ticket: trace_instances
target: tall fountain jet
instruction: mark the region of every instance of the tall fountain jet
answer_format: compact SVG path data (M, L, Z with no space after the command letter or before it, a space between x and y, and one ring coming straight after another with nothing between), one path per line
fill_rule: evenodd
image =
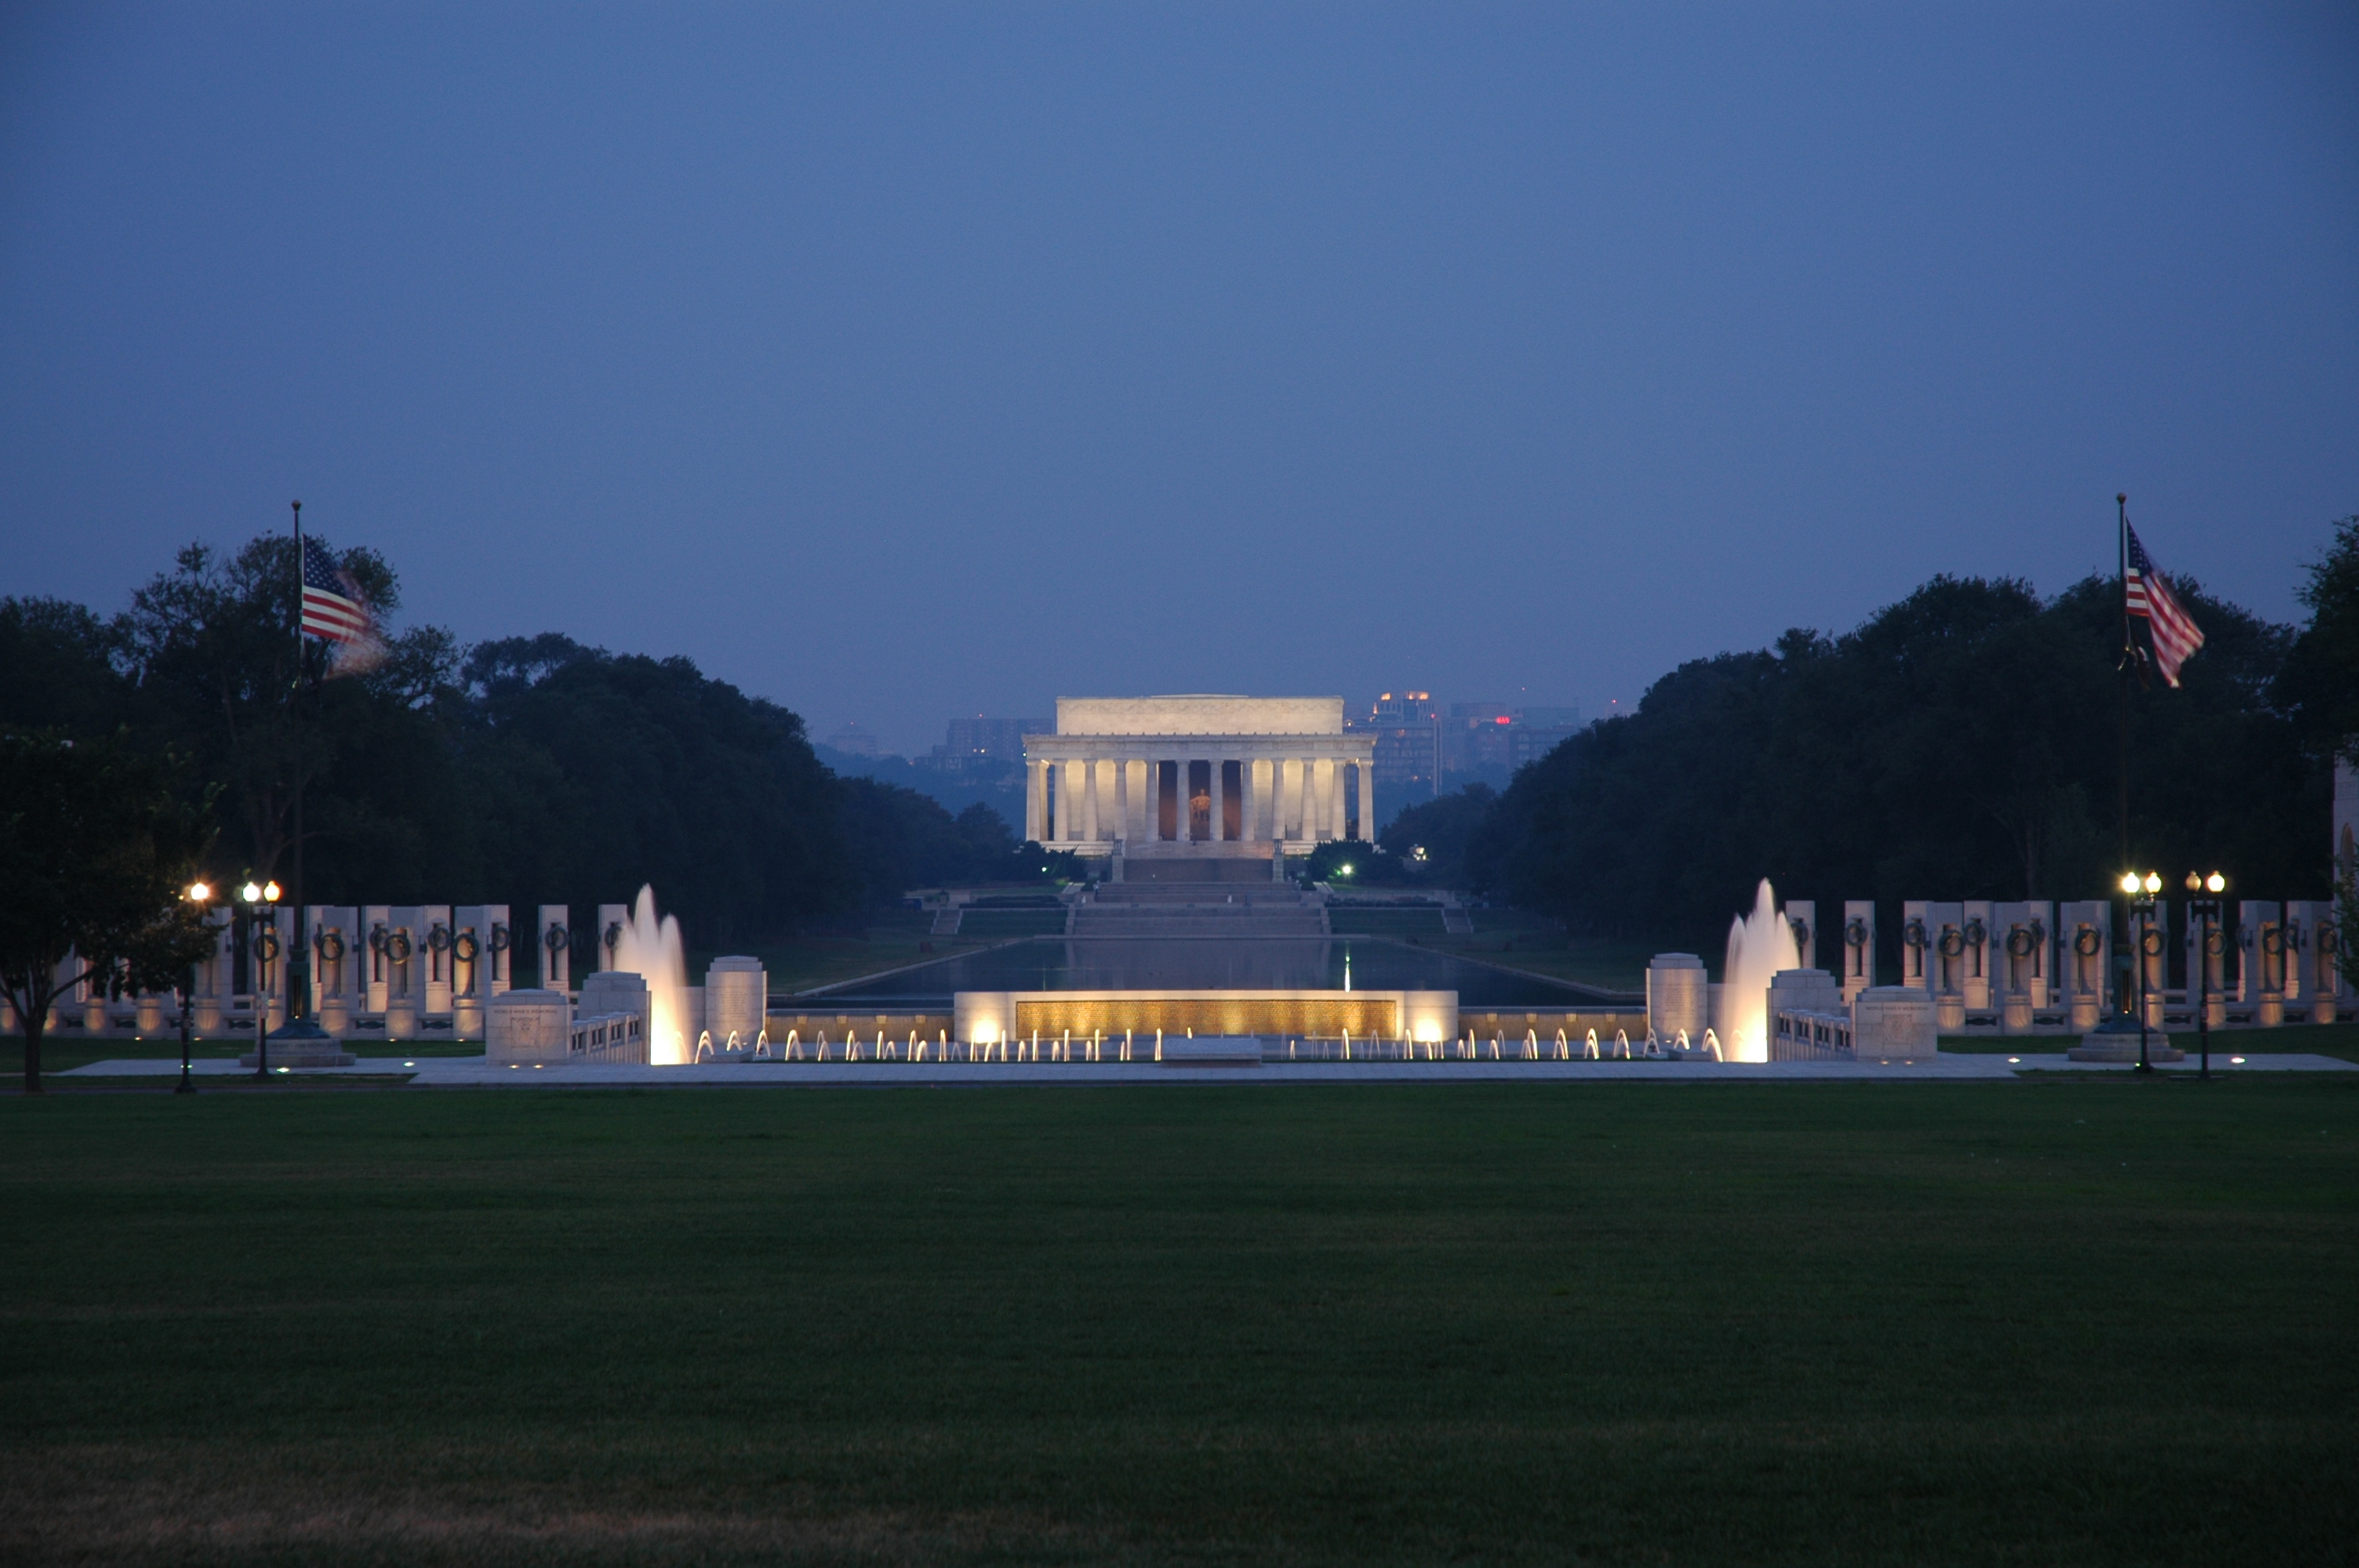
M1777 971L1800 968L1799 951L1790 927L1779 913L1768 879L1761 880L1753 914L1733 919L1726 945L1723 980L1718 1009L1718 1031L1725 1061L1765 1062L1768 1060L1767 991Z
M615 969L638 974L647 985L650 1016L647 1022L649 1061L652 1065L686 1065L690 1059L690 1047L686 1038L685 969L682 942L676 916L658 917L652 887L642 885L630 920L623 925L616 937L614 960Z

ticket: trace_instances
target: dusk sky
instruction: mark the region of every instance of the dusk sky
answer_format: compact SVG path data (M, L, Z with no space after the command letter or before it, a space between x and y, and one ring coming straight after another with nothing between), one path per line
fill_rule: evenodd
M1937 572L2022 575L2048 592L2113 561L2116 490L2159 563L2276 619L2295 620L2299 569L2359 502L2359 22L2352 6L921 6L549 8L471 5L9 8L0 30L0 592L68 595L110 611L192 538L230 547L288 517L390 557L415 620L473 639L555 630L621 651L674 654L804 713L818 736L850 719L921 751L952 713L1043 714L1056 695L1195 691L1369 696L1385 686L1606 711L1686 658L1765 644L1788 625L1843 630Z

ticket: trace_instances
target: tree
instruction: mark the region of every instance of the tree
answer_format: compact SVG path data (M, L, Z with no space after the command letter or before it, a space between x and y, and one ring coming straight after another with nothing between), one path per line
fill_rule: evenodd
M1448 887L1463 885L1466 856L1468 844L1496 802L1498 793L1478 781L1451 793L1401 810L1378 837L1379 845L1417 880Z
M1692 661L1655 683L1632 715L1595 723L1520 773L1472 837L1468 879L1590 931L1711 946L1765 874L1789 898L2102 898L2119 868L2117 714L2118 584L2093 577L2045 601L2022 581L1941 577L1839 637L1792 630L1771 649ZM2221 868L2246 887L2299 898L2318 892L2325 806L2322 770L2270 694L2294 637L2187 582L2177 585L2208 640L2182 673L2183 687L2132 691L2130 857L2140 866Z
M454 656L447 633L426 627L390 639L386 664L369 676L320 691L326 656L322 644L303 638L304 730L298 748L289 701L297 687L299 595L295 540L275 533L256 537L225 559L202 543L183 547L171 568L143 586L113 628L123 666L147 698L145 737L192 759L208 778L219 781L245 863L258 875L273 875L292 845L292 805L299 784L307 789L334 771L348 731L365 723L387 699L397 708L421 680L446 679ZM372 550L331 551L382 614L398 608L397 581L390 567ZM307 823L307 836L336 829L333 810L325 823Z
M132 721L138 691L115 666L121 641L117 630L83 606L57 599L0 599L0 727L25 732L49 730L62 735L94 738L114 733L119 726Z
M167 989L214 945L201 909L182 896L212 838L209 804L191 806L179 794L173 760L140 754L122 740L78 741L54 735L0 735L0 984L21 1021L25 1042L25 1091L40 1093L40 1047L50 1008L60 994L88 979L114 996L129 989Z
M2297 637L2277 683L2276 699L2289 713L2312 752L2359 770L2359 514L2336 521L2333 539L2321 557L2309 566L2299 597L2311 613L2310 622ZM2355 961L2350 944L2359 939L2359 849L2346 843L2333 845L2337 925L2344 947L2344 964Z
M2276 684L2275 699L2293 716L2307 742L2321 754L2340 754L2359 766L2359 514L2336 521L2333 539L2326 552L2309 566L2298 597L2311 612L2311 621L2296 638Z

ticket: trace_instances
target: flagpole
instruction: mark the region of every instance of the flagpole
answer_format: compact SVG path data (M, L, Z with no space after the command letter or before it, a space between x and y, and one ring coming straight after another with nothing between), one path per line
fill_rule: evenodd
M2128 537L2125 492L2117 492L2117 546L2123 643L2118 670L2118 791L2119 875L2127 871L2130 866L2129 783L2130 686L2136 654L2126 578ZM2142 956L2135 951L2136 936L2131 934L2133 965L2142 965ZM2127 987L2122 987L2122 1012L2129 1011ZM2125 931L2129 929L2128 902L2125 902Z
M295 770L292 818L291 899L297 929L288 968L288 1020L271 1038L307 1042L323 1041L326 1035L310 1015L310 945L304 870L304 779L300 721L300 701L306 653L303 626L304 555L300 521L300 500L292 502L297 584L294 681L290 696L290 739Z
M2117 493L2117 578L2120 594L2122 638L2122 655L2119 665L2118 826L2119 829L2119 866L2125 870L2129 863L2129 690L2135 650L2126 579L2127 544L2125 493Z

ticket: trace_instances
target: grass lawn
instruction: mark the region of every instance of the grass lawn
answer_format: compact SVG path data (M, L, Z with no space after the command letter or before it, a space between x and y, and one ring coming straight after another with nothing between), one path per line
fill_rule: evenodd
M1607 989L1643 993L1647 962L1659 948L1638 944L1569 940L1563 933L1538 925L1484 926L1484 916L1508 912L1475 911L1476 932L1471 937L1419 933L1396 936L1425 948L1471 957Z
M1294 1563L2344 1562L2358 1524L2359 1373L2342 1324L2359 1292L2359 1084L2316 1078L2135 1081L2115 1076L2017 1084L778 1091L65 1093L0 1100L0 1560L38 1562Z
M1331 930L1337 935L1365 935L1401 937L1413 935L1438 939L1444 935L1443 914L1440 908L1407 908L1401 909L1332 907L1327 911Z
M757 943L730 950L761 958L773 993L795 992L988 946L1005 937L995 934L933 937L934 911L896 910L873 913L860 928L838 933L808 935L779 942ZM687 956L690 983L700 984L714 954L699 951ZM1055 930L1062 931L1061 911L1056 914Z

